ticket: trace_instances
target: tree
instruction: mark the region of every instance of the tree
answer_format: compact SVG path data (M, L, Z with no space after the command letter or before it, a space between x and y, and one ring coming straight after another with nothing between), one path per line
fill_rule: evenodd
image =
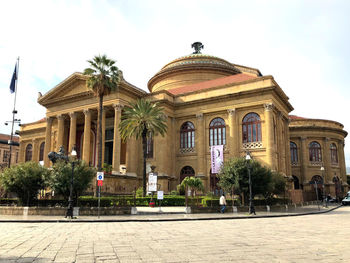
M90 67L84 70L84 75L88 75L87 85L94 93L98 98L98 104L99 102L98 111L98 120L97 143L98 149L97 170L102 172L102 124L103 102L103 97L113 91L117 89L121 77L121 73L115 65L115 61L107 58L106 55L94 56L93 60L88 60Z
M143 99L139 99L133 103L129 103L129 107L125 107L119 127L120 134L123 141L133 136L137 139L141 138L143 147L143 196L147 195L146 194L146 168L147 146L147 139L151 136L157 135L158 133L164 136L167 130L166 120L163 112L163 108L158 105L158 103L153 103L147 100Z
M0 184L7 192L11 192L16 193L19 199L21 204L32 205L37 197L39 190L44 189L48 186L49 179L50 177L50 173L48 169L35 162L26 162L10 168L5 169L3 173L0 176Z
M185 188L186 208L188 205L188 188L190 188L191 192L191 194L192 198L196 190L203 191L204 191L204 186L202 180L199 178L191 176L187 176L189 177L185 177L181 183L180 188Z
M219 186L223 188L225 191L229 191L233 189L239 194L243 194L246 201L249 194L249 179L246 161L245 158L232 158L225 162L224 163L218 176L219 180ZM251 160L250 166L251 172L252 187L253 199L255 195L262 195L266 198L272 197L275 194L279 194L284 192L285 185L285 181L283 177L279 174L277 172L273 172L270 168L262 166L259 162L255 160Z
M67 163L63 161L58 161L53 165L53 169L52 171L53 175L50 181L50 186L55 192L55 194L62 195L67 201L70 194L70 190L72 171L72 163L70 162ZM95 176L96 172L95 168L88 166L85 162L81 161L76 161L74 168L73 193L76 201L79 196L91 186L92 180Z

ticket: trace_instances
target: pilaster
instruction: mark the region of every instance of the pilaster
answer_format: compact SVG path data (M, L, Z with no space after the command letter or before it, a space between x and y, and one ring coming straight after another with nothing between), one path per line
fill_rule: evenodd
M84 130L83 145L83 149L82 160L86 162L88 165L90 162L90 154L91 130L91 110L87 109L86 108L83 112L85 117Z
M120 172L120 162L121 144L121 139L119 131L119 126L121 119L121 114L123 106L124 105L118 104L113 104L114 110L115 110L114 127L114 132L113 151L113 156L112 169L118 173Z
M272 114L273 114L274 105L271 103L267 103L269 104L264 104L265 114L265 120L266 140L266 160L269 165L270 165L271 169L276 170L276 166L274 162L274 135L273 118Z
M229 109L227 110L228 114L229 128L229 132L228 145L231 158L232 157L238 157L238 128L236 114L236 109Z
M52 121L53 119L50 117L46 117L46 124L45 141L44 159L44 165L45 167L49 167L50 165L50 161L48 157L49 152L51 151L51 139Z

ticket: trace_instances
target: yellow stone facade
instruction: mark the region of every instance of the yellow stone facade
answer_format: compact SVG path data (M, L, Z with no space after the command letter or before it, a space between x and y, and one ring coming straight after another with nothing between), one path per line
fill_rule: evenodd
M217 57L200 54L192 54L170 62L151 78L148 84L149 93L134 86L122 78L118 90L104 97L103 131L103 159L112 165L113 174L107 177L102 191L113 193L128 193L142 185L142 143L132 138L123 144L117 129L125 106L141 97L160 103L167 118L168 131L165 137L157 136L153 138L153 157L147 158L147 172L150 172L150 166L155 165L162 191L168 192L175 189L180 182L180 174L184 167L192 167L194 175L203 179L207 192L213 189L210 165L210 148L211 132L210 123L216 118L224 119L224 160L231 157L244 156L248 149L253 157L289 178L298 177L301 183L306 184L314 173L314 167L301 158L297 165L291 165L290 140L295 140L302 152L307 151L300 138L306 138L305 144L313 138L327 138L320 141L323 146L327 140L336 142L338 147L339 163L337 167L329 166L326 162L327 180L331 179L331 174L335 172L342 180L343 187L347 187L345 177L345 166L343 144L346 133L341 125L335 122L319 121L321 127L312 132L308 128L314 120L298 121L290 120L289 114L293 109L288 98L272 76L264 76L256 69L233 64ZM80 73L74 73L47 93L39 98L37 102L46 108L45 120L21 126L20 161L25 161L25 148L29 144L45 142L44 166L50 166L47 154L51 151L57 151L62 144L69 153L75 144L79 158L96 166L96 153L97 99L86 85L86 77ZM244 141L243 120L250 112L259 115L259 139L254 141ZM181 147L180 136L181 126L186 122L191 122L194 126L194 146L185 148ZM36 157L38 153L38 146L32 155Z

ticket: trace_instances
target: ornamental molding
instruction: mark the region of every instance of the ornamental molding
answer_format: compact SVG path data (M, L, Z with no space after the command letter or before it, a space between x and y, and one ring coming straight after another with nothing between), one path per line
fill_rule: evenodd
M179 154L194 153L195 153L195 148L193 147L191 148L180 148L179 152L181 153Z
M263 146L262 142L251 142L247 143L243 143L243 148L246 149L256 149L263 148Z
M196 113L196 118L200 120L203 120L204 114L202 113L198 113L197 115Z
M265 111L272 111L275 107L273 103L265 103L264 106Z
M114 104L112 105L115 110L115 111L120 112L121 112L124 107L125 106L119 103L116 104Z
M235 115L236 111L236 109L234 108L232 109L228 109L227 111L230 116L231 116Z
M91 109L84 109L83 112L85 116L91 115Z
M71 119L78 117L77 116L77 112L70 112L69 115Z

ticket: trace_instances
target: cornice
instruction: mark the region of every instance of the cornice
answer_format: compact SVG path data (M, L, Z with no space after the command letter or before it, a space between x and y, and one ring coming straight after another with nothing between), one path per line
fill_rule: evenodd
M343 136L346 137L348 133L344 130L330 127L318 126L289 126L289 130L292 131L322 131L322 132L326 131L330 132L334 132Z

